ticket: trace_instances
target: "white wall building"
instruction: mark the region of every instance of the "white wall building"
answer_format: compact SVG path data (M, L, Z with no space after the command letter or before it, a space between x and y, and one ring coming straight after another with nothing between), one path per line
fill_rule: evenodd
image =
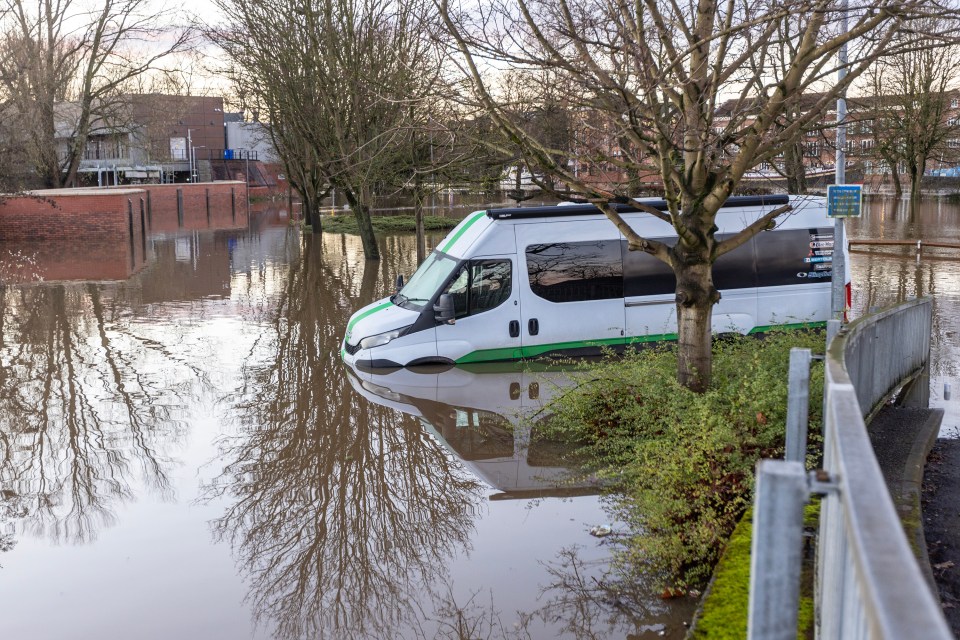
M245 159L245 152L250 151L257 153L249 159L267 163L277 163L279 159L271 143L267 126L259 122L225 122L227 148L234 151L234 159Z

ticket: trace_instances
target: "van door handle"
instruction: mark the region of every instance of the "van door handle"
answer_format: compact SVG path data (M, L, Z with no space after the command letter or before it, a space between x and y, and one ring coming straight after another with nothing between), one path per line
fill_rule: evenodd
M513 338L519 337L520 333L520 324L518 320L513 320L509 322L509 336Z
M528 331L530 335L537 335L539 331L539 321L535 318L531 318L528 322Z

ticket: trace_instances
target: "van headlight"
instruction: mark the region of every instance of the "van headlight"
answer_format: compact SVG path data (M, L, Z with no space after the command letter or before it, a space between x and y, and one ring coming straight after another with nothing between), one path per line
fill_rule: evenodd
M361 349L369 349L374 347L386 345L393 340L403 335L410 327L409 326L396 329L383 333L367 337L358 342Z

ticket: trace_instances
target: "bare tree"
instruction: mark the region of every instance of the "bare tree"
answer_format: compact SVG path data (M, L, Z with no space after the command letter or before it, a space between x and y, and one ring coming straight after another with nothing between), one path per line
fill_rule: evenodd
M918 197L928 161L934 153L944 149L948 139L955 136L960 129L957 107L950 108L957 95L947 91L957 80L957 68L960 63L960 47L948 42L938 47L912 48L878 61L865 76L871 95L861 101L859 118L873 130L874 155L889 167L897 196L902 192L898 166L904 166L909 177L911 198ZM956 23L942 18L919 21L917 26L925 32L937 33L956 28Z
M3 46L7 54L1 57L0 78L17 115L29 126L30 138L29 145L37 172L50 187L74 186L87 141L95 127L112 127L123 110L125 90L131 82L155 68L166 56L185 50L191 44L188 32L168 25L174 11L156 7L150 0L103 0L93 9L75 0L43 0L33 3L22 0L2 0L5 11Z
M840 93L876 59L896 45L902 49L922 47L930 34L915 29L895 41L894 36L923 14L949 12L949 8L924 0L871 0L850 2L848 31L841 30L836 4L825 0L807 0L679 3L648 0L634 3L617 0L499 0L472 10L459 9L447 0L437 2L474 89L473 101L516 141L527 161L597 204L627 238L631 250L642 250L669 264L675 273L679 340L678 379L689 388L703 391L710 383L712 362L710 339L712 307L720 299L712 275L712 263L771 225L790 207L774 209L722 242L716 238L715 215L749 170L776 157L796 141L797 133L817 121ZM674 247L637 235L611 205L626 198L625 185L606 186L588 183L556 159L549 145L523 128L498 99L493 70L509 65L534 72L550 68L570 81L569 105L602 115L608 132L577 153L582 158L619 165L635 173L654 166L661 176L669 211L638 206L671 226L680 238ZM847 43L853 51L844 81L833 81L837 68L835 53ZM806 111L787 120L797 96L819 89L821 93ZM729 118L721 122L715 117L718 102L728 95L736 100ZM785 54L782 76L773 72ZM784 50L781 46L787 38L797 44Z
M397 156L407 157L409 107L425 99L439 71L436 48L426 34L431 6L424 0L285 0L268 4L256 0L215 0L226 17L224 27L210 30L233 64L228 73L250 104L269 116L274 146L284 163L290 180L302 197L307 218L319 233L319 202L332 188L343 194L357 218L367 259L380 258L370 219L371 198L379 182L392 173Z

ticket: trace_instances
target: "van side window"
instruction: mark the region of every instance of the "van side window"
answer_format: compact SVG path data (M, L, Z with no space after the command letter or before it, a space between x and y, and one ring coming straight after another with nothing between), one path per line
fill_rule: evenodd
M812 228L806 229L780 230L760 233L756 238L760 286L769 286L827 283L832 273L833 228Z
M623 271L620 240L582 241L531 245L526 248L527 268L530 286L534 294L549 301L557 303L623 298Z
M755 258L755 237L717 259L713 266L713 279L715 287L720 290L730 290L757 287L757 270ZM722 241L734 235L730 233L716 235L717 240Z
M451 295L454 303L455 317L459 318L484 312L500 305L510 297L512 284L511 272L512 266L510 260L479 260L466 262L456 274L444 292Z
M630 251L626 240L622 240L625 283L624 288L624 297L674 294L676 289L676 280L671 266L643 251ZM653 238L671 246L676 242L676 238Z
M676 279L671 267L667 264L642 251L629 251L627 241L622 241L624 255L625 297L674 294L676 289ZM757 281L753 242L751 240L719 258L713 266L713 280L717 289L726 290L757 287ZM652 238L670 246L676 243L676 237L669 238ZM733 234L717 234L718 241L725 239Z

